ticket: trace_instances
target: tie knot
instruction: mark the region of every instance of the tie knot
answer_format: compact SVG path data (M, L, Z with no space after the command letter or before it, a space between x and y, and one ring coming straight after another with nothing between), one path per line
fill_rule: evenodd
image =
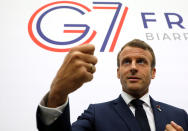
M145 103L143 101L138 99L135 99L131 101L131 104L136 108L143 108L142 104Z

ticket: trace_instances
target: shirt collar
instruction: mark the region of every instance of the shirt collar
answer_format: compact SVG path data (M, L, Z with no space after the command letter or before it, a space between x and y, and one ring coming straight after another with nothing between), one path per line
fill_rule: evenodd
M130 102L134 99L136 99L134 97L123 91L122 91L121 95L123 99L128 106L130 106ZM146 93L145 95L140 98L140 100L141 100L145 102L144 104L147 106L151 107L150 99L149 94L150 93Z

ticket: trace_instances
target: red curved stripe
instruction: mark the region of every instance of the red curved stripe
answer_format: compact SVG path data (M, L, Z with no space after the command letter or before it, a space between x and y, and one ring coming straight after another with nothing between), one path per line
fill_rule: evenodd
M50 51L61 52L65 52L69 50L70 49L58 49L49 47L45 45L38 40L37 39L34 34L32 30L32 27L34 19L37 15L41 11L46 8L52 5L56 4L60 4L65 3L77 5L83 8L89 12L91 11L89 8L79 3L70 1L56 1L58 2L53 2L45 5L40 8L34 12L34 13L31 17L28 24L28 32L32 40L39 46L45 49Z

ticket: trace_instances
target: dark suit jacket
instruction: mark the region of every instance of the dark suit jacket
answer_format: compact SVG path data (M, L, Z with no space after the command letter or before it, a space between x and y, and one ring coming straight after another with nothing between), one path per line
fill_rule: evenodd
M98 104L90 105L88 109L84 111L82 115L78 117L78 120L71 125L70 122L69 110L69 106L66 107L63 113L54 123L49 126L45 126L42 122L40 118L40 110L38 107L37 114L37 126L40 131L140 131L138 124L134 116L129 108L122 98L121 95L120 97L112 101L100 104ZM151 97L151 103L154 115L156 130L157 131L164 131L166 124L170 123L170 121L174 121L178 124L184 128L184 131L188 131L188 117L187 113L183 110L154 100Z

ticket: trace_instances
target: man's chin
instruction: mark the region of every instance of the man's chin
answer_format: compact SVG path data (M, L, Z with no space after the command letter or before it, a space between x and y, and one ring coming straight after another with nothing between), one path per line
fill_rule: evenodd
M140 84L136 83L131 83L131 85L130 83L128 87L127 85L127 89L131 91L140 91L142 88L141 89Z
M143 93L143 89L137 86L129 86L131 87L127 87L126 89L123 89L125 92L135 97L139 97L143 95L141 94L145 94Z

